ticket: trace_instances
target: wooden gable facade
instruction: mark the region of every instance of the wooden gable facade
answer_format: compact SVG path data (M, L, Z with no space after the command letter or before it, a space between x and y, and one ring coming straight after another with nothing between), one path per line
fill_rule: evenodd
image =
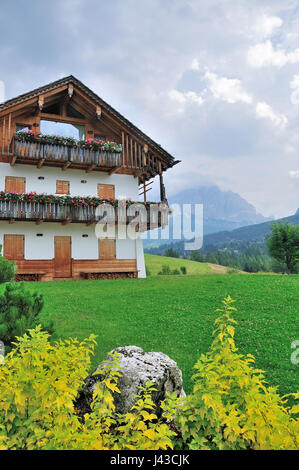
M130 174L137 177L145 197L147 181L160 174L161 201L166 198L162 175L164 171L178 163L170 154L99 97L75 77L69 76L0 104L0 161L9 163L13 166L16 162L34 164L40 167L44 165L51 166L61 166L63 171L69 167L76 168L85 168L86 172L95 171L105 171L109 173ZM76 156L71 160L67 154L56 155L32 153L28 147L17 145L14 141L14 134L20 128L25 127L39 134L42 120L75 124L84 128L85 139L102 138L122 145L122 151L119 159L106 160L95 165L91 158Z

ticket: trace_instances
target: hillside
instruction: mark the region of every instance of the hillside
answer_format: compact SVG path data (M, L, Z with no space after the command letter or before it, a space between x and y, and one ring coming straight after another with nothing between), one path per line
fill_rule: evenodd
M187 271L187 275L206 274L223 274L227 272L228 268L223 266L206 263L202 263L185 259L180 258L176 258L161 256L157 255L145 254L145 262L147 269L149 269L151 276L156 276L161 270L163 265L168 265L171 270L178 269L179 271L181 266L185 266Z
M209 245L218 246L235 242L245 241L253 243L259 243L264 244L266 240L266 236L271 232L271 228L273 221L270 221L262 223L239 228L232 231L224 231L212 234L206 235L204 238L204 245L205 247ZM283 223L287 221L291 224L295 225L299 224L299 212L294 215L290 216L280 219Z
M264 246L266 241L266 236L271 232L271 228L273 221L269 221L240 228L230 231L223 231L216 233L204 235L203 248L205 250L211 249L214 251L215 249L228 247L235 248L240 243L245 242L256 245ZM298 212L294 215L285 217L280 219L283 223L287 221L293 225L299 224L299 213ZM150 252L154 254L159 253L163 253L164 251L170 245L164 244L156 248L148 249L145 246L145 251ZM172 245L174 249L183 254L184 249L184 241L173 241Z

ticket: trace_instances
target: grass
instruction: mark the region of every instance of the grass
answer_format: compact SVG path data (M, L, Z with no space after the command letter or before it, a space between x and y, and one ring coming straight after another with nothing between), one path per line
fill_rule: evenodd
M45 306L41 315L43 319L53 318L55 325L54 339L72 337L84 338L93 333L98 334L98 345L92 362L95 367L106 355L108 351L118 346L135 345L142 347L146 351L162 351L176 361L183 373L185 391L189 392L191 388L192 367L201 354L207 351L211 342L211 334L216 316L215 309L220 306L222 299L228 294L236 300L237 314L236 342L241 353L252 353L256 358L257 367L266 371L266 377L270 384L279 387L279 393L287 393L299 390L298 367L290 363L291 342L299 339L298 311L299 299L299 276L274 275L221 274L178 276L159 276L141 279L82 281L67 281L26 284L30 290L37 290L45 296Z
M210 273L211 269L209 265L205 263L201 263L185 259L169 257L161 256L157 255L145 254L145 263L147 268L149 268L151 275L156 276L162 269L162 265L168 265L171 270L177 269L180 271L180 266L185 266L187 270L187 275L204 274Z

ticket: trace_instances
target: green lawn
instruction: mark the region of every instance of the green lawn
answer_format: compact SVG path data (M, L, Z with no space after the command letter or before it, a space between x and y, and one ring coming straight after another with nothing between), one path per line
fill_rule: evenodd
M256 358L258 367L266 370L266 376L270 383L279 387L281 393L299 390L298 367L290 363L291 342L299 339L299 276L274 275L218 274L187 276L158 276L145 279L46 282L42 283L27 283L28 288L44 294L46 304L41 317L54 319L55 325L54 338L74 336L83 338L94 332L98 337L98 344L93 361L94 367L105 357L106 353L117 346L136 345L147 351L162 351L176 361L183 372L185 390L190 392L192 367L200 354L207 351L211 341L211 334L216 316L215 308L219 307L223 297L229 294L236 300L238 324L236 334L236 341L241 353L252 353Z
M171 270L178 269L179 271L181 266L185 266L187 270L187 275L192 274L192 275L197 274L204 274L208 273L212 270L209 265L205 263L201 263L194 261L177 258L161 256L157 255L145 254L145 261L147 268L149 268L151 275L157 275L161 270L163 265L168 265Z

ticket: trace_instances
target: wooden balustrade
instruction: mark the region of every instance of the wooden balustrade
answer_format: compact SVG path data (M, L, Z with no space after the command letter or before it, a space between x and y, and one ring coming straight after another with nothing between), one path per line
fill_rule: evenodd
M44 221L65 223L69 222L76 223L84 223L89 224L97 222L106 223L102 216L97 213L95 207L87 206L74 207L73 205L60 205L56 203L45 203L19 201L15 202L11 201L0 201L0 220L8 220L11 224L15 221L34 221L39 224ZM140 210L130 207L126 211L123 209L115 210L114 216L108 214L107 218L108 223L123 224L130 224L137 215L139 217L140 231L151 229L162 226L163 227L168 224L168 219L169 209L166 207L159 209L158 205L152 205L148 210L144 206L140 206Z
M18 158L25 160L34 160L38 161L42 160L55 162L55 161L64 163L68 162L71 164L84 164L110 168L113 167L120 167L122 164L122 152L96 151L79 148L74 148L70 146L49 144L32 142L27 142L19 141L14 138L13 141L13 155Z

